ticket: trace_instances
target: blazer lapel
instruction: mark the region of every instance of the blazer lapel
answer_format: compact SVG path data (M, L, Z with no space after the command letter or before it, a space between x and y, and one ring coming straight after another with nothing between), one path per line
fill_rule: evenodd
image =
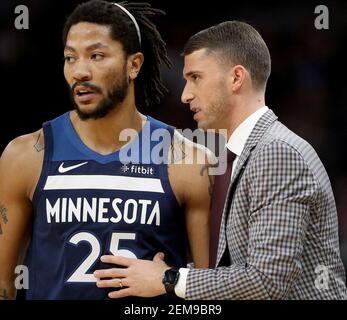
M231 217L231 205L226 205L233 201L232 199L234 191L236 190L237 184L243 173L247 164L247 162L252 152L261 138L265 132L273 122L277 120L277 117L270 108L257 122L245 144L244 148L239 158L234 173L233 171L231 182L228 188L227 197L226 199L221 222L220 233L216 263L217 267L226 249L227 245L227 240L226 227L227 219Z

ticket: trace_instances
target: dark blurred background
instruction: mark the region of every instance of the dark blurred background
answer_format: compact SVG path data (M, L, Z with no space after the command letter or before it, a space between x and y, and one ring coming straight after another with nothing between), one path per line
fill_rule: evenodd
M323 1L253 2L247 1L210 1L206 3L199 1L170 1L148 0L152 5L165 10L167 15L155 21L167 45L173 64L172 70L163 70L164 79L170 91L161 105L144 111L148 114L181 128L196 128L192 115L188 108L179 101L184 83L182 77L183 60L180 54L185 43L189 36L205 28L223 21L237 19L250 23L261 33L269 48L272 58L272 74L268 84L266 100L268 106L274 110L284 124L311 143L319 155L327 170L331 180L338 208L341 252L346 268L347 266L347 111L345 99L347 88L346 74L347 69L346 58L347 2ZM0 0L0 72L1 76L0 105L0 154L8 142L17 136L38 130L43 122L53 118L69 110L71 106L63 75L63 51L61 39L61 31L66 17L80 1L70 0L53 1L43 0ZM16 6L22 4L29 8L29 30L17 30L13 24L17 15L14 12ZM315 6L325 4L329 10L329 30L316 30L314 23L317 16L314 12Z

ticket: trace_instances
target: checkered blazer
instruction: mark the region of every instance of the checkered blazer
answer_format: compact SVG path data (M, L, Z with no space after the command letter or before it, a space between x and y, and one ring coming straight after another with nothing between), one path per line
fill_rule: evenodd
M236 187L229 209L224 208L220 231L216 269L191 269L188 274L186 288L186 299L347 299L344 268L340 257L336 205L328 176L317 154L309 144L278 121L274 113L269 109L258 121L247 141L236 167L228 193L229 199L232 187ZM231 262L228 266L220 266L223 254L227 254Z

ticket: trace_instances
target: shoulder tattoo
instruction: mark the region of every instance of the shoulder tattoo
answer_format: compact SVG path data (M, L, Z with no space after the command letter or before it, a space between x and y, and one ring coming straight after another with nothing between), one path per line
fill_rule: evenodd
M173 164L177 163L181 163L182 160L186 158L186 153L184 150L184 145L183 141L177 138L175 134L173 138L171 141L170 152L171 150L171 159L170 163Z
M34 144L34 148L35 148L37 152L42 152L40 151L44 150L44 144L43 139L41 135L42 132L40 130L40 132L37 139L36 143Z
M214 180L212 176L209 173L209 168L218 166L214 164L206 164L201 168L200 173L200 175L201 177L202 175L203 177L205 170L209 180L208 191L211 198L212 198L214 184Z

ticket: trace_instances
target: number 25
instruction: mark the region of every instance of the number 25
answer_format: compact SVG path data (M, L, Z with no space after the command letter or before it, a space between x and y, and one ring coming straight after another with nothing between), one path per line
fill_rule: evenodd
M99 240L92 234L88 232L81 232L74 235L70 238L69 242L76 245L82 241L86 241L90 244L92 249L90 253L86 258L69 278L66 282L96 282L97 278L91 273L86 273L90 268L100 256L101 248ZM124 257L137 259L136 255L132 252L128 250L124 249L118 249L120 240L135 240L136 236L136 233L112 233L109 252L116 256L120 256Z

